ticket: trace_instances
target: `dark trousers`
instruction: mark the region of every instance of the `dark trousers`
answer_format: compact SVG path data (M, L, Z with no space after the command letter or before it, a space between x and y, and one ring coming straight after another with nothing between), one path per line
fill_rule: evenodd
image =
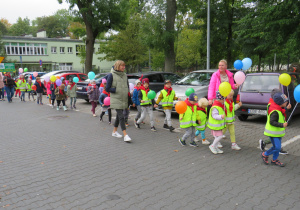
M116 119L114 125L114 127L118 127L119 125L120 124L122 131L126 130L125 121L123 113L123 109L116 109L116 114L117 112Z
M57 100L57 106L60 106L61 101L64 107L65 105L65 100Z
M111 121L111 109L108 109L107 111L108 113L108 117L110 123ZM100 116L100 119L103 119L101 118L105 115L105 111L103 111Z
M51 99L52 103L53 107L54 105L55 99Z

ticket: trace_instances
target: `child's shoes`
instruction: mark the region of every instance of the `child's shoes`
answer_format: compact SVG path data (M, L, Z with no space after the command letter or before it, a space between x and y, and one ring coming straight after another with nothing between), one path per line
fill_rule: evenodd
M233 150L241 150L241 148L235 143L233 143L231 147Z
M210 143L208 140L204 139L202 139L202 144L207 145L211 144Z

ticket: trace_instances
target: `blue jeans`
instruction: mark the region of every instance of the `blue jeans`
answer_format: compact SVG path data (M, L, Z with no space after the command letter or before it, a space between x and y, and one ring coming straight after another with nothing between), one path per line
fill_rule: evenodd
M21 91L21 101L25 101L25 91Z
M270 139L273 145L269 150L264 153L267 157L268 156L273 154L273 160L277 160L277 159L279 155L279 153L281 149L281 137L270 137Z
M7 95L8 102L12 101L12 97L14 96L14 87L9 87L5 86L5 90Z
M201 138L204 139L205 139L205 130L200 130L202 131L198 130L197 130L195 134L195 136L199 136L197 135L201 134Z

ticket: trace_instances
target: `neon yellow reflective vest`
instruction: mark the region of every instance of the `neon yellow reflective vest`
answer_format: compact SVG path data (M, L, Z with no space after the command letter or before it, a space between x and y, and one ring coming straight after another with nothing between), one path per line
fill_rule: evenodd
M27 84L25 80L24 81L23 83L22 80L19 79L17 82L17 85L21 92L22 91L26 91L26 88Z
M143 98L142 96L142 100L145 102L141 103L139 104L141 105L151 105L152 103L151 99L148 98L145 90L140 90L142 94ZM148 93L150 90L149 88L149 90Z
M232 103L233 107L232 113L231 111L230 113L229 105L225 100L225 106L227 110L227 116L225 116L225 121L226 123L230 123L235 121L235 112L234 108L235 110L234 106L235 106L234 102Z
M265 128L264 135L271 137L283 137L285 134L285 128L277 127L271 125L270 122L270 115L275 111L277 111L279 116L279 118L278 122L281 123L285 123L285 118L281 111L275 110L268 114L267 117L267 122Z
M205 129L207 126L207 113L206 115L207 111L207 107L206 109L206 113L200 110L197 110L197 112L200 117L200 119L201 123L196 125L196 129L201 131L205 130Z
M28 82L27 85L28 88L27 91L32 91L33 90L32 87L33 84L31 82L31 86Z
M162 101L161 99L161 104L163 107L168 106L173 106L173 101L175 96L175 92L173 89L170 94L170 95L167 96L167 92L164 88L161 92L163 96Z
M183 115L183 119L178 121L181 123L180 124L181 129L182 128L186 128L198 125L196 124L197 119L197 115L196 111L197 107L196 105L192 106L194 107L194 112L193 112L191 107L189 106L187 106L187 110L186 111Z
M225 115L225 111L220 107L216 106L212 106L210 110L208 123L208 127L213 130L221 130L225 128L226 126L226 124L224 119L221 120L217 120L212 117L212 111L215 107L218 111L220 116L221 115Z

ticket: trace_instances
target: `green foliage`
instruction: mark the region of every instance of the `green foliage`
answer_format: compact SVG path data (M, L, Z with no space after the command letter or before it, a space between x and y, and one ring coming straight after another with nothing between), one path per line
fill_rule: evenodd
M26 34L30 34L32 33L32 29L30 25L30 20L27 18L22 19L20 16L17 21L17 23L13 24L9 29L9 35L14 36L20 36Z

